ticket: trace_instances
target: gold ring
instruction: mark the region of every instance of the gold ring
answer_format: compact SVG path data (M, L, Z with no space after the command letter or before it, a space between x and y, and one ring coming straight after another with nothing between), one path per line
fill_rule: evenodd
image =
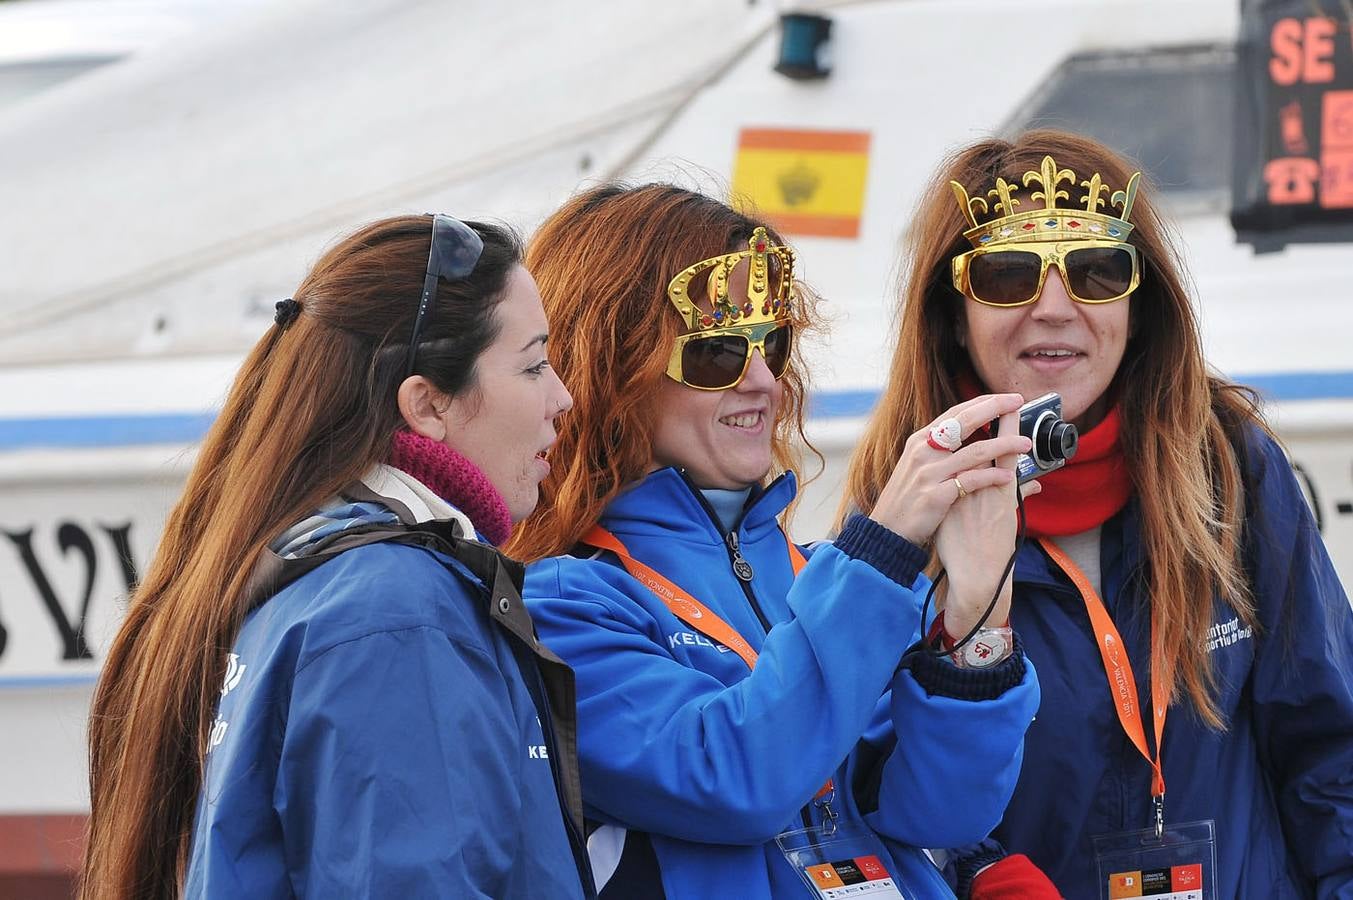
M954 477L952 480L956 487L958 492L958 499L962 499L967 496L969 492L965 490L958 478L959 477Z

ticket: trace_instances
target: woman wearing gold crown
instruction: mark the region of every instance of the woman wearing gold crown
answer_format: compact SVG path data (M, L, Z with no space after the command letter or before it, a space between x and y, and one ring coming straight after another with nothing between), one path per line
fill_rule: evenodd
M912 236L899 336L888 385L850 468L846 507L870 508L890 479L891 462L911 431L944 408L985 390L1061 394L1062 415L1080 429L1079 451L1026 503L1027 532L1014 566L1013 624L1042 673L1043 703L1027 738L1024 766L1014 798L995 836L1007 849L1029 854L1069 898L1117 897L1203 889L1211 897L1353 896L1353 615L1288 462L1262 420L1250 391L1209 372L1179 257L1138 173L1105 147L1074 135L1039 130L1010 143L986 139L953 155L923 201Z
M527 251L552 323L555 366L576 400L551 455L542 505L509 550L531 564L524 591L543 640L576 670L585 806L594 823L588 846L602 897L809 897L834 887L867 882L880 896L952 897L950 890L920 848L980 840L998 820L1019 767L1021 738L1037 703L1037 681L1009 631L994 632L965 668L927 653L897 666L919 635L925 543L932 538L952 572L947 616L958 638L980 618L1015 541L1013 456L1029 445L1011 426L1020 397L978 397L936 416L936 432L918 428L869 514L852 518L833 546L791 544L778 521L796 493L790 437L801 432L805 377L795 344L812 315L794 284L794 256L765 225L707 197L674 186L602 187L575 198L543 224ZM1001 416L1007 432L951 454L940 442Z

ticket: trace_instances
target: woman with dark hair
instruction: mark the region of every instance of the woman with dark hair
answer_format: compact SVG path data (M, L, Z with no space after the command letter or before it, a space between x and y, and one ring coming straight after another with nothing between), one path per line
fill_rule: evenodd
M557 416L572 403L546 357L547 322L515 236L500 228L436 215L391 218L369 225L324 253L244 363L165 528L157 554L108 653L90 719L91 815L83 898L316 896L580 897L592 894L582 846L580 796L575 762L571 672L538 644L520 598L521 570L491 547L535 507Z
M915 219L900 331L889 382L850 467L846 507L868 509L888 483L891 462L913 428L963 398L991 390L1060 394L1063 416L1080 428L1080 449L1065 467L1043 476L1043 491L1027 502L1027 535L1015 563L1012 620L1043 675L1044 702L1029 735L1018 789L995 835L1006 848L1028 854L1070 898L1110 897L1111 883L1155 871L1157 893L1206 887L1214 897L1353 897L1353 615L1285 455L1262 420L1251 392L1208 371L1179 256L1138 172L1101 144L1072 134L1036 130L1011 141L983 140L957 153L942 166Z
M604 186L572 199L542 225L527 252L554 327L559 371L577 403L561 426L541 504L509 547L530 565L525 593L543 637L577 672L584 803L595 826L587 842L603 897L806 897L867 880L878 896L953 897L921 848L979 840L999 818L1019 767L1021 738L1037 703L1037 683L1009 629L981 624L1004 625L1009 594L997 590L1015 535L1015 457L1029 442L1008 431L950 455L924 427L901 451L888 488L830 544L791 544L780 523L796 492L792 438L801 438L805 377L796 342L813 319L809 299L794 279L794 256L769 226L705 196L670 185ZM950 572L944 627L956 639L978 632L956 661L909 649L920 637L925 543L933 539ZM1008 430L1019 396L981 397L943 413L961 431L1000 417Z

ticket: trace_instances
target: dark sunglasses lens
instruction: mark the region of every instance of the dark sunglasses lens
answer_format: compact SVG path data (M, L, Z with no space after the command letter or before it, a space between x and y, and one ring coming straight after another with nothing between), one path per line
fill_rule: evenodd
M439 214L434 217L433 237L428 266L428 273L449 279L462 279L472 273L483 251L483 243L480 235L463 222L450 216Z
M1075 298L1091 301L1105 301L1119 297L1126 293L1131 285L1134 266L1133 255L1122 247L1092 247L1072 250L1066 254L1066 272L1071 292Z
M764 343L764 356L766 364L773 376L777 379L781 378L785 373L788 363L792 346L792 327L788 325L777 327L766 335Z
M975 298L988 303L1004 305L1024 303L1034 298L1037 293L1042 264L1040 255L1025 251L1000 251L975 255L968 263L968 277L970 290Z
M682 352L682 371L684 383L701 388L726 388L736 383L742 374L749 352L749 343L746 337L738 335L717 335L692 340L684 345Z

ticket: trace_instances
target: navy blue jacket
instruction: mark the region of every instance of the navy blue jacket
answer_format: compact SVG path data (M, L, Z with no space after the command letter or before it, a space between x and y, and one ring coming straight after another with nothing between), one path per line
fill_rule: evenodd
M579 834L573 849L547 745L556 746L556 720L541 721L528 679L540 677L513 642L531 631L518 595L461 560L475 555L461 547L455 559L431 540L415 546L387 541L345 550L287 585L248 616L233 646L196 815L184 897L580 898L591 890ZM368 520L342 521L336 530L360 533L377 519L368 507L351 507ZM469 544L486 558L497 558L491 548Z
M1222 733L1206 728L1185 700L1170 707L1163 740L1166 824L1211 819L1216 823L1219 898L1353 898L1353 614L1287 460L1276 443L1255 433L1249 447L1247 559L1260 628L1251 632L1223 602L1214 601L1214 629L1196 639L1206 641L1218 678L1217 701L1230 726ZM1010 852L1026 852L1070 899L1099 897L1091 835L1146 827L1152 823L1149 765L1127 739L1114 714L1103 666L1081 597L1035 542L1027 543L1017 563L1012 619L1030 658L1039 665L1044 702L1027 736L1024 766L1011 805L995 835ZM1103 599L1121 633L1137 679L1143 716L1149 722L1149 600L1143 589L1137 507L1132 503L1103 527L1101 553Z
M962 670L930 657L899 673L898 661L919 636L925 552L864 517L854 517L834 545L819 544L796 579L778 517L796 492L793 475L778 480L750 502L734 532L739 551L753 569L750 582L734 575L730 544L699 495L674 468L656 472L611 502L601 520L635 555L722 616L760 654L754 669L686 624L610 555L547 559L528 567L525 593L543 640L574 668L578 684L579 752L587 816L606 825L588 841L602 897L737 898L747 900L808 895L773 841L778 832L805 826L800 812L829 777L835 778L834 808L846 821L862 822L884 837L891 869L919 900L954 896L919 847L951 846L980 839L999 819L1018 771L1022 735L1038 704L1038 682L1020 654L987 671ZM814 824L821 824L821 809L809 808Z

